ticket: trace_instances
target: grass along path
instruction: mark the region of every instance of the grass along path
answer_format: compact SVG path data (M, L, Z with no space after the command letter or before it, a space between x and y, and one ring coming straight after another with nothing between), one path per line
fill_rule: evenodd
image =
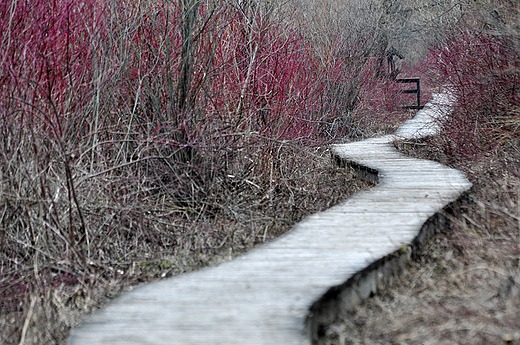
M45 267L31 265L14 272L3 272L2 276L5 280L12 276L11 284L2 287L2 306L0 316L0 344L24 344L64 343L71 329L76 326L91 313L104 305L112 298L139 285L160 279L186 273L229 260L259 244L267 242L280 235L307 214L328 208L352 194L370 185L356 178L353 171L334 167L330 160L330 151L313 148L298 149L288 146L281 146L279 155L286 155L288 165L291 169L281 170L283 178L275 180L269 189L253 178L229 177L230 188L221 190L220 200L222 208L212 212L213 218L204 214L200 217L179 217L170 234L165 233L157 242L142 241L135 244L132 235L126 238L115 236L111 239L114 252L122 252L125 256L115 257L109 252L89 264L90 275L88 281L66 282L52 286L42 284L24 296L23 284L34 279L35 269L44 272ZM67 264L57 257L48 259L49 275L67 270ZM162 221L162 214L151 211L148 215L151 224ZM167 205L162 205L163 212L167 212ZM121 221L120 228L128 225Z

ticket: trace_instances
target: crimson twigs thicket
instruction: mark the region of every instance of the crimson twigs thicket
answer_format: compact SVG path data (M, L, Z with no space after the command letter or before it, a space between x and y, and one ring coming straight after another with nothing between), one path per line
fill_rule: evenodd
M256 194L267 195L295 162L291 155L301 153L301 146L322 144L350 131L356 123L351 115L356 105L361 104L363 86L372 91L376 69L366 53L357 53L353 43L347 57L344 43L339 37L319 46L295 28L290 19L283 19L282 10L270 2L244 1L219 3L208 0L148 1L95 0L15 0L0 2L0 164L1 168L0 241L0 306L4 313L17 310L33 294L64 285L96 285L116 274L112 262L129 263L136 250L153 251L158 246L194 250L199 247L186 238L199 238L190 232L190 222L220 216L234 199L228 190L241 181ZM215 232L215 241L226 242L221 236ZM343 93L345 85L355 85Z
M445 120L443 140L439 143L448 154L458 156L475 157L492 151L502 144L515 143L520 133L520 33L516 24L520 15L516 4L508 1L498 1L491 7L478 4L472 11L468 11L438 45L431 49L429 62L432 67L432 74L437 83L450 87L458 99L454 114Z

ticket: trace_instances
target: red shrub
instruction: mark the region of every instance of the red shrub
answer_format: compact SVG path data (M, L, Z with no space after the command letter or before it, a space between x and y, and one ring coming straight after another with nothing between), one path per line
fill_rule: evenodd
M498 34L488 29L479 30L472 26L461 26L454 29L442 44L430 50L430 61L438 84L452 88L457 98L457 104L453 115L448 118L444 124L443 146L448 153L469 156L479 155L494 149L505 140L519 135L520 83L520 52L514 42L514 37Z
M0 65L2 84L1 91L1 121L14 121L19 125L29 123L36 128L43 126L55 139L60 140L67 136L77 135L79 129L74 117L79 113L88 101L93 91L92 83L92 31L99 30L98 26L103 19L103 10L94 0L76 1L53 1L38 0L32 1L1 2L0 7L0 26L1 56Z

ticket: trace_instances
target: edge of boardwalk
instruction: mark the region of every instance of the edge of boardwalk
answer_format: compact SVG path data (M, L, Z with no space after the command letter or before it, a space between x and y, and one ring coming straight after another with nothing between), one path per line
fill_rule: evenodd
M310 307L309 313L306 323L306 327L312 343L317 343L320 338L324 336L328 325L329 325L353 311L358 304L382 291L395 279L399 279L400 273L405 269L408 262L417 258L420 254L423 244L439 230L448 227L450 217L459 211L459 204L466 197L469 189L461 193L459 197L428 218L426 222L422 225L415 239L409 244L405 244L396 251L381 258L355 274L342 284L332 287ZM334 154L333 157L339 166L353 168L360 177L374 183L378 183L379 178L378 171L348 160Z
M472 186L462 173L435 162L405 157L391 145L396 136L385 136L332 147L339 165L353 165L366 178L379 182L377 186L354 195L344 202L325 211L309 216L284 235L233 260L216 266L142 286L113 300L72 331L68 344L308 344L315 342L327 323L384 287L411 254L410 244L417 246L445 220L444 210ZM396 133L399 137L413 139L429 135L435 132L435 118L449 114L449 94L440 94L423 110L419 111L414 119L407 121Z

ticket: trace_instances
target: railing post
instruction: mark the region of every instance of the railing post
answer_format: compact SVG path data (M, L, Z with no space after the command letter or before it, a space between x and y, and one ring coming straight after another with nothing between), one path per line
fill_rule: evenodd
M421 96L420 84L420 80L418 77L417 79L417 108L420 109L421 107L421 100L420 102Z

